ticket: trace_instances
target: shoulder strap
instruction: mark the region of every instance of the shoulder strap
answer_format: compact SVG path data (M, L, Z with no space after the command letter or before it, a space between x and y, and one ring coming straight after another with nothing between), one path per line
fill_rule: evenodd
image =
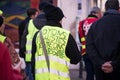
M43 49L46 61L48 68L49 72L50 70L50 65L49 58L46 48L45 43L43 37L41 29L39 32L40 32L40 38Z

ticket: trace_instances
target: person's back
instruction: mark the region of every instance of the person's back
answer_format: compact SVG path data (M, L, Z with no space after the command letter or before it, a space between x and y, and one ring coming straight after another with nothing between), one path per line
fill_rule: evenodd
M41 35L39 31L35 34L32 47L32 57L33 71L35 80L70 80L69 73L69 62L71 62L73 64L77 64L80 60L81 59L80 56L79 51L78 49L75 41L71 35L70 32L62 28L62 24L61 26L60 22L64 16L63 13L60 8L51 5L46 7L45 6L44 10L47 20L47 22L45 26L40 30L42 32L43 40L44 38L44 43L43 43L41 38L40 40L40 35ZM45 53L43 49L44 49L42 45L42 44L46 43L45 44L46 47L48 58L49 56L48 65L46 64L47 62L44 53Z
M120 80L120 78L118 74L120 74L120 70L119 67L120 65L119 63L120 59L119 61L120 56L119 55L120 45L119 41L120 43L120 36L119 38L120 30L120 25L119 21L120 19L120 15L118 11L119 8L119 4L118 0L108 0L107 2L106 0L105 9L106 7L106 12L105 12L103 17L92 25L87 36L87 52L90 58L95 66L95 70L96 80Z
M90 28L92 24L100 18L101 18L101 12L100 8L96 7L93 7L90 13L87 18L79 22L78 32L79 32L80 41L82 45L82 54L83 56L86 52L86 50L84 46L86 45L86 43L85 39Z
M48 80L59 80L57 79L61 80L65 80L67 79L69 80L69 75L67 74L68 72L69 60L66 56L65 52L64 51L65 47L67 44L68 37L69 35L69 31L67 34L67 32L62 30L62 28L46 26L45 25L43 29L42 27L42 31L44 39L46 46L45 44L47 51L48 49L47 54L49 55L50 71L47 75L46 77L42 76L42 75L46 75L46 72L44 72L45 71L49 69L44 67L49 67L47 66L45 61L39 61L38 60L39 64L35 64L35 66L40 66L42 67L42 65L44 70L42 73L43 74L39 74L39 70L42 68L38 67L39 68L35 70L37 71L38 69L38 73L37 73L36 72L35 79L36 80L43 80L41 79ZM38 36L36 41L37 43L37 48L38 46L41 47L40 39L38 39L39 35ZM41 59L44 58L44 54L42 53L38 53L37 51L36 55L39 55L37 54L41 55L40 57ZM48 31L47 32L47 33L44 32ZM55 37L58 36L60 37ZM62 36L61 34L62 32ZM36 75L38 74L38 76ZM38 49L37 50L38 52ZM36 58L37 60L37 57ZM62 75L63 74L65 75ZM53 76L55 77L52 77Z
M119 34L120 26L119 28L120 24L119 22L120 18L120 14L116 11L109 10L104 14L103 18L102 18L93 25L92 29L91 29L94 34L93 38L95 39L96 37L96 39L94 43L95 43L95 45L99 47L98 50L100 54L103 54L102 57L107 60L112 57L113 57L112 50L114 50L117 46L118 45L117 41L119 41Z

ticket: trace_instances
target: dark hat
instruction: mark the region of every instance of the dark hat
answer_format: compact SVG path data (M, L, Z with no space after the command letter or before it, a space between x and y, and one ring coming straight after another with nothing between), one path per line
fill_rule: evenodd
M39 10L43 10L44 8L45 7L53 4L50 3L45 1L44 1L40 3L39 6Z
M2 16L0 16L0 28L2 26L3 22L4 21Z
M54 20L59 22L60 21L61 21L64 16L63 12L62 11L59 7L52 6L48 6L44 8L44 10L47 20Z
M105 8L106 10L111 9L119 10L119 1L117 0L107 0L105 4Z

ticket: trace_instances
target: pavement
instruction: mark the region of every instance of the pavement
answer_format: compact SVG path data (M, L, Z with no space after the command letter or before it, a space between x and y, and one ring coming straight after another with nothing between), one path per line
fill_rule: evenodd
M82 78L80 78L81 75L79 75L79 69L69 69L70 73L70 79L73 80L86 80L86 74L85 70L82 71Z
M86 74L84 62L82 62L82 63L81 62L77 64L78 65L70 64L69 68L70 76L71 80L86 80ZM81 64L82 64L84 65L80 65L80 64L81 63ZM79 70L79 68L80 68L80 69Z

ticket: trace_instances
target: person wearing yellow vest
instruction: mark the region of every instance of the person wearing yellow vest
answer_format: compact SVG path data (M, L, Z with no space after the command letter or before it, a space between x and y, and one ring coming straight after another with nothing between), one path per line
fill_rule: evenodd
M21 37L26 34L25 33L27 30L26 25L28 24L30 20L35 18L38 14L38 10L34 8L28 8L26 11L27 16L19 25L18 31L19 33L19 53L21 57L25 58L24 50L25 52L24 48L20 47L23 45L24 45L22 41L22 38L25 42L25 40ZM23 34L23 33L24 33L24 34Z
M0 42L4 43L7 47L11 49L15 47L14 46L10 38L9 38L4 35L4 31L5 25L4 24L4 20L2 16L0 16Z
M26 63L26 70L25 68L26 72L27 77L28 75L29 80L33 80L31 72L31 67L30 63L31 55L31 43L32 37L37 30L38 29L34 26L33 25L32 21L33 23L33 19L35 19L38 15L38 10L34 8L29 8L28 7L27 12L28 17L20 24L19 29L19 34L20 42L19 40L20 44L20 47L19 45L20 53L19 51L20 56L24 58Z
M32 48L32 69L34 76L34 80L70 80L69 71L69 63L76 64L81 60L81 55L79 51L76 43L74 39L70 33L70 32L62 28L61 21L64 16L63 12L62 11L59 7L56 7L52 5L48 5L50 6L47 6L43 9L45 13L47 20L47 22L45 26L44 25L38 33L37 31L33 39ZM42 34L45 43L46 51L47 49L47 53L49 60L48 59L48 64L47 66L47 61L44 55L45 54L43 49L42 44L40 37L40 31L43 33Z
M46 23L46 19L45 14L42 10L44 6L49 5L50 4L47 2L43 3L40 3L39 6L40 14L35 18L30 20L28 24L27 23L26 27L24 31L24 35L23 33L21 44L22 43L21 47L26 50L24 51L25 55L26 67L26 72L29 77L30 80L34 80L32 79L31 66L31 56L32 44L32 40L34 35L37 31L41 29L41 27L43 27Z

